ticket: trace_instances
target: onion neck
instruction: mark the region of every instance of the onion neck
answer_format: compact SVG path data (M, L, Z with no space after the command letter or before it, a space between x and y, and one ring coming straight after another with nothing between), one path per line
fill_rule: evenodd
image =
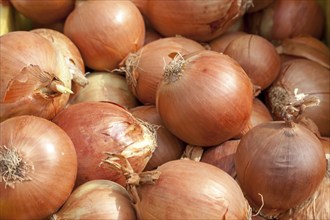
M32 163L29 163L23 160L23 158L16 148L8 148L4 145L0 145L0 165L1 181L4 181L6 187L8 186L12 188L15 188L15 183L17 182L30 181L29 173L34 170L34 167Z
M172 53L168 55L174 59L170 62L170 63L166 65L164 72L163 77L164 82L168 84L170 83L174 83L175 82L181 78L183 74L183 68L186 63L186 61L183 56L179 53Z

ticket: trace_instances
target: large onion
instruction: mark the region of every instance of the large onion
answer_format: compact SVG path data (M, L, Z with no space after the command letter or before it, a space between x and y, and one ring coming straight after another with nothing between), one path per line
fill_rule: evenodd
M0 121L4 120L7 118L19 115L28 114L34 115L50 119L54 117L66 104L69 98L71 85L71 76L66 72L61 72L62 65L57 58L57 53L52 44L47 40L41 36L35 33L25 31L9 32L0 38L0 58L1 62L0 75L1 82L0 95Z
M133 93L142 103L149 104L155 104L156 100L156 93L158 85L162 78L165 65L169 63L171 59L168 56L169 53L176 52L180 53L184 55L195 51L204 50L204 47L200 44L190 39L182 37L170 37L157 40L148 44L143 47L137 52L128 56L125 62L124 66L126 73L127 82L130 88Z
M225 32L234 22L244 14L246 10L253 2L249 0L235 0L207 1L200 0L188 1L171 1L155 0L151 1L135 0L134 1L139 7L142 12L148 19L153 27L163 36L172 37L176 35L181 35L188 38L199 41L208 41L213 39Z
M78 170L76 186L80 185L85 182L96 179L108 179L124 185L124 177L115 171L110 172L105 168L99 165L106 156L104 153L114 153L124 155L129 161L135 172L140 172L144 169L150 158L156 146L156 139L153 129L144 122L140 121L135 118L125 109L113 103L97 102L82 102L70 106L59 113L53 120L57 124L70 136L76 148L78 159Z
M234 31L232 32L228 32L223 34L209 42L210 49L218 52L223 53L228 45L235 39L239 38L239 37L244 35L248 33L246 33L241 31Z
M1 179L0 184L0 219L45 219L59 209L64 203L69 196L74 186L77 169L77 158L74 146L67 134L60 128L50 121L39 117L31 116L18 116L6 120L0 124L0 175Z
M210 146L219 144L237 135L243 128L248 121L252 111L253 93L253 89L251 81L242 68L235 60L226 55L212 51L204 50L184 56L176 55L174 59L166 66L163 79L158 88L156 107L165 125L171 132L182 140L192 145L203 146Z
M126 190L120 185L114 182L107 180L92 180L83 184L74 190L70 196L61 209L52 216L51 220L80 219L105 219L128 220L132 220L136 219L136 216L134 208L131 203L130 198Z
M92 69L102 71L115 69L122 59L123 59L131 52L137 51L144 44L145 28L143 18L137 7L130 1L113 1L81 1L66 19L64 27L64 34L68 36L76 45L79 49L86 65Z

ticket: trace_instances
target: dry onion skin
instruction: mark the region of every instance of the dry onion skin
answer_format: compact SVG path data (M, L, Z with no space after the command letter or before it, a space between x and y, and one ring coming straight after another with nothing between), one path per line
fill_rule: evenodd
M218 52L223 53L228 45L235 39L239 38L239 37L247 34L246 32L240 31L235 31L231 32L227 32L223 34L209 42L210 49L213 51L217 51Z
M138 186L137 190L140 196L140 200L135 205L139 219L250 219L250 208L240 188L233 178L220 169L211 165L202 162L198 162L186 159L181 159L168 162L164 164L157 169L161 174L154 184L146 184Z
M31 20L40 24L50 24L65 18L74 8L75 2L74 0L67 0L45 1L40 1L20 0L10 0L15 9Z
M192 145L203 146L201 147L216 145L228 140L238 134L249 120L252 111L253 95L253 87L251 81L240 65L233 59L226 55L212 51L204 50L184 56L177 54L170 63L166 66L163 79L158 87L157 96L156 107L166 127L176 136L187 143Z
M113 1L81 1L69 15L65 21L64 30L64 34L68 36L75 44L79 49L83 58L85 65L94 70L102 71L115 69L122 60L131 52L136 52L139 48L143 46L145 35L145 28L143 18L137 7L130 1Z
M0 219L45 219L58 210L64 203L70 195L74 186L77 170L77 157L73 143L65 132L51 121L35 116L17 116L0 123L0 173Z
M312 120L317 126L321 135L321 136L330 137L330 126L329 128L330 120L330 70L312 61L305 59L293 59L295 60L290 60L282 64L279 76L267 92L267 102L270 107L272 113L277 120L281 117L280 108L275 106L281 106L289 101L290 97L296 93L316 96L320 101L319 106L314 108L308 108L302 115Z
M156 0L143 2L143 0L133 0L135 3L150 22L153 27L162 35L168 37L172 37L176 35L180 35L197 41L206 42L211 40L221 35L238 19L243 16L246 10L251 6L252 2L251 0L236 0L208 1L197 0L191 1L168 1Z
M71 92L71 75L61 71L62 66L56 51L51 43L46 39L35 33L24 31L15 31L2 36L0 39L1 46L0 51L1 66L0 71L1 86L0 91L0 122L11 117L21 115L34 115L48 119L52 119L60 110L64 108L68 101Z
M281 40L300 35L309 35L319 39L322 36L325 24L325 19L324 12L316 0L301 0L297 1L277 0L262 10L252 13L247 14L246 18L247 24L247 32L262 36L269 40Z
M162 80L164 68L171 60L168 56L169 53L176 52L180 53L184 55L190 53L201 50L205 50L203 46L195 41L187 38L181 37L167 37L152 42L144 46L137 52L129 55L125 60L123 67L126 73L127 84L133 93L142 103L147 104L155 104L156 100L156 95L158 84Z
M84 88L80 89L79 93L70 101L70 105L82 102L96 101L113 102L118 104L128 109L135 107L139 105L137 98L136 98L128 87L125 77L121 75L117 74L113 72L93 72L86 75L87 80L88 78L88 84Z
M51 216L51 220L78 219L103 219L132 220L136 219L136 216L134 208L131 203L129 195L125 189L120 185L114 182L107 180L92 180L83 184L74 190L70 196L61 209Z
M247 134L242 137L237 149L235 156L235 166L237 175L237 179L242 189L252 208L256 211L260 209L260 214L269 218L276 217L288 210L302 204L313 195L321 183L326 171L326 161L323 149L320 141L313 133L302 125L280 121L274 121L261 124L251 129Z
M52 121L58 125L67 133L73 142L77 151L78 163L78 172L76 182L76 187L88 181L96 179L107 179L125 185L125 179L121 174L115 171L110 172L100 164L106 156L105 153L115 154L120 154L126 157L131 164L135 172L139 173L144 169L156 147L156 138L154 128L147 123L137 119L127 110L120 106L113 103L99 102L82 102L70 106L59 113Z
M243 68L249 77L250 77L253 84L263 90L272 84L273 81L275 80L279 73L281 64L281 60L279 55L276 50L273 44L266 39L260 36L251 34L247 34L237 38L230 42L223 53L228 55L237 61Z
M153 105L145 105L141 106L138 106L129 110L132 114L134 116L152 124L157 126L157 146L144 170L152 170L165 163L172 160L180 159L181 156L184 150L184 146L185 146L184 142L179 139L170 132L164 125L159 115L155 106Z

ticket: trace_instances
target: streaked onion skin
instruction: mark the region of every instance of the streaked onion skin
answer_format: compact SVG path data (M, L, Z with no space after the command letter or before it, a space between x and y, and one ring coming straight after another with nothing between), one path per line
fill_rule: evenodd
M216 38L209 42L209 47L210 45L211 50L223 53L228 45L235 39L239 38L239 37L244 35L248 33L246 33L241 31L233 31L235 32L231 32L225 33Z
M115 69L122 60L131 52L135 52L144 44L145 28L143 18L137 7L130 1L113 1L81 1L77 7L70 13L65 22L64 29L64 34L68 36L75 44L79 48L86 66L94 70L102 71Z
M186 159L171 161L164 164L157 169L161 174L158 180L153 184L147 184L139 186L138 190L141 200L135 206L140 219L250 219L249 206L240 188L233 178L220 169L208 164L202 162L198 162Z
M77 157L73 143L66 133L59 127L50 121L36 116L18 116L6 120L0 124L0 148L1 152L0 165L1 172L0 193L0 219L45 219L59 209L64 203L71 193L74 186L77 170ZM14 161L13 153L10 158L4 154L4 146L12 151L16 149L19 157L21 160L14 174L22 178L20 182L19 178L10 182L5 181L5 171L9 171L8 167L12 168L5 159Z
M317 189L325 175L326 169L326 162L323 149L321 144L317 137L309 130L303 126L295 123L292 128L286 123L282 121L274 121L261 124L251 129L247 134L242 137L237 149L235 156L235 166L237 174L237 179L251 206L255 211L262 207L261 212L264 216L275 217L291 208L295 207L301 204L311 196Z
M74 190L70 196L61 209L52 216L51 220L78 219L109 219L128 220L132 220L136 219L136 215L129 196L126 190L120 185L114 182L107 180L92 180L83 184Z

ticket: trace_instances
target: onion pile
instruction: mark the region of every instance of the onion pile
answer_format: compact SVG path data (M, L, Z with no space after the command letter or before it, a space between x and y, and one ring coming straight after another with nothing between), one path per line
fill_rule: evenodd
M65 132L51 121L35 116L17 116L0 123L0 171L1 175L0 188L0 219L45 219L52 214L62 206L69 196L74 186L77 170L77 157L73 143Z
M163 79L158 87L156 107L166 127L175 135L182 140L192 145L203 146L210 146L219 144L237 135L243 128L248 121L252 112L253 94L253 87L251 81L242 68L235 60L226 55L212 51L203 50L184 56L177 54L170 63L166 66Z
M75 44L79 48L86 66L92 69L100 71L111 70L115 69L121 61L123 59L131 52L137 51L144 44L145 28L143 18L137 7L131 1L116 1L81 1L69 15L65 21L64 30L64 34L68 36Z

